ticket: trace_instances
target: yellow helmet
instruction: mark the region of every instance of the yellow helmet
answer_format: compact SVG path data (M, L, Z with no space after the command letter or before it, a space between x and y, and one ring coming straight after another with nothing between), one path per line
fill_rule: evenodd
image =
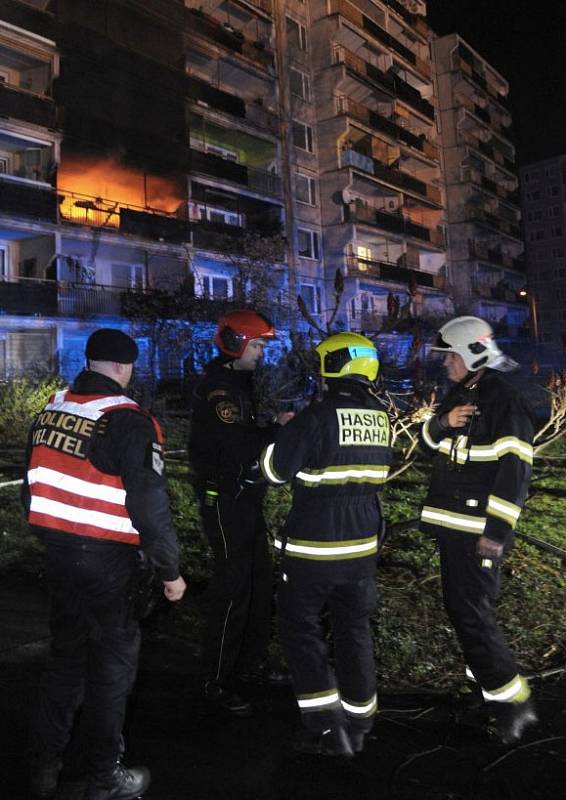
M364 378L372 382L376 379L379 369L379 359L377 351L371 340L359 334L350 332L334 334L315 347L321 362L321 376L328 378L347 378L351 379Z

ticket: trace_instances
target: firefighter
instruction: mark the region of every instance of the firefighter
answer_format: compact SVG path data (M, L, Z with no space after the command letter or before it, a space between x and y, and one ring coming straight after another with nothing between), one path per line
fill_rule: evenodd
M370 618L376 603L375 571L378 535L382 522L377 492L387 477L391 458L390 420L377 401L373 385L380 367L376 350L370 339L355 333L341 333L329 337L316 347L324 389L322 401L311 405L286 426L266 448L260 462L265 477L273 484L293 482L293 505L276 545L282 552L282 574L278 594L280 633L304 727L295 740L297 752L348 757L363 749L365 735L371 730L377 706L376 685ZM322 616L328 610L334 639L335 670L331 668Z
M265 487L257 462L262 449L273 437L274 425L258 427L253 392L253 373L263 357L265 344L274 339L276 332L270 321L262 315L250 310L236 310L228 313L220 319L213 339L221 354L207 365L204 376L194 391L189 456L195 475L195 488L199 497L204 530L214 557L214 570L208 594L209 604L203 647L203 712L225 711L236 716L247 716L251 710L251 705L236 692L242 680L278 682L284 676L267 668L267 654L271 625L272 567L262 509ZM286 412L277 415L275 427L284 425L294 414Z
M480 318L466 316L453 319L441 328L432 350L444 354L444 366L452 386L435 415L424 423L421 432L421 446L434 460L430 486L421 515L421 529L435 537L439 546L444 604L466 659L466 674L479 687L492 715L497 734L504 743L518 742L526 727L537 722L529 686L506 642L496 619L494 605L500 590L500 571L502 559L513 543L513 532L525 500L533 461L534 422L532 413L522 396L500 373L512 371L518 364L501 352L494 339L491 326Z
M41 683L31 731L31 793L45 799L55 794L64 750L71 734L75 713L82 702L82 724L86 733L89 778L85 796L87 800L126 800L143 795L151 780L146 767L128 769L119 762L123 748L122 731L126 702L136 675L140 637L138 617L143 613L138 599L147 592L147 576L153 574L170 602L181 599L186 586L179 572L177 540L170 516L164 473L162 436L157 422L125 394L139 350L134 340L117 329L99 329L89 337L86 348L87 368L78 375L71 389L56 392L38 415L30 432L22 497L30 524L38 531L46 544L46 572L51 595L51 651Z

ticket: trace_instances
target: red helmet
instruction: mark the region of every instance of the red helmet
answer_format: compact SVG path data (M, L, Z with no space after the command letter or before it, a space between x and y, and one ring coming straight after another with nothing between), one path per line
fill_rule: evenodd
M213 340L223 354L237 358L241 357L249 341L253 339L273 339L276 335L275 329L270 321L262 315L254 311L248 310L237 310L225 314L219 321L215 335Z

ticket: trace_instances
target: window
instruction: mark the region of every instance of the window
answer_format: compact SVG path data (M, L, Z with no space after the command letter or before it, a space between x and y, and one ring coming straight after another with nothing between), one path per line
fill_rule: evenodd
M564 247L554 247L556 248L552 248L552 257L555 258L559 258L564 257Z
M560 237L563 235L563 231L562 226L555 226L551 228L551 236L555 238Z
M554 185L549 188L549 196L558 196L559 194L559 187L558 185Z
M3 156L0 156L0 174L7 174L9 170L8 171L9 163L8 158Z
M298 252L299 256L312 259L319 259L319 234L314 231L303 229L298 229Z
M116 287L127 288L138 290L142 290L145 284L144 273L144 269L142 265L128 264L111 264L112 285Z
M308 101L310 100L310 83L309 76L305 73L292 67L290 70L290 85L291 93L299 97L303 100Z
M555 270L555 277L558 279L566 278L566 267L562 267L560 268Z
M540 189L536 191L528 192L526 196L528 201L536 201L540 200L541 196L541 194Z
M548 216L551 217L556 217L560 216L560 206L553 206L548 209Z
M314 178L298 173L296 173L295 179L296 197L297 201L309 205L316 205L316 183Z
M365 246L357 245L358 270L367 271L368 267L368 263L367 262L371 261L372 255L371 249Z
M544 230L540 229L535 231L531 231L529 237L531 242L532 241L539 241L544 239Z
M6 248L0 246L0 280L6 279L7 275L7 269L8 263L7 252Z
M202 293L204 297L216 299L228 299L230 295L230 285L231 281L227 278L208 276L203 276L202 281Z
M321 292L320 287L308 284L300 284L300 294L308 310L314 314L321 314Z
M314 152L313 141L313 134L311 126L305 124L305 123L293 121L292 126L292 141L295 146L311 153Z
M307 50L307 35L305 27L290 17L286 17L286 28L288 44L295 47L300 50L305 51Z

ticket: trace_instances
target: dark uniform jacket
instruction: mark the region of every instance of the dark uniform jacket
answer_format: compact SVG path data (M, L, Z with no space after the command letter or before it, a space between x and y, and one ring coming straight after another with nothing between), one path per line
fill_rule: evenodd
M175 580L179 575L178 549L175 531L172 524L160 446L157 442L156 431L150 416L140 410L116 409L100 418L89 441L87 457L96 468L104 473L121 477L126 493L125 504L129 515L140 536L140 546L153 565L157 580ZM73 393L89 396L102 396L123 395L123 389L118 383L99 373L86 370L79 374L72 388ZM37 529L48 543L52 541L62 545L76 546L84 543L91 547L112 547L123 548L131 545L60 532L50 529ZM22 499L25 509L30 510L30 486L24 481ZM30 434L26 460L26 473L32 450Z
M495 371L487 370L474 387L467 388L458 383L448 394L435 415L422 426L420 440L422 449L434 458L432 478L421 516L421 530L435 534L450 530L485 536L499 542L507 541L514 528L525 500L532 467L534 425L532 412L513 386ZM467 428L451 429L442 426L442 417L453 408L470 402L479 408Z
M352 381L333 380L328 382L328 389L323 400L310 406L278 432L274 443L270 444L262 454L261 467L266 479L274 484L293 480L293 505L282 532L275 544L285 551L285 571L315 568L322 581L327 577L360 578L374 573L381 517L376 495L377 490L387 477L391 460L390 424L387 414L381 409L363 384Z
M202 490L207 480L216 485L220 491L236 496L242 491L245 479L261 478L259 471L254 475L249 470L254 461L258 459L262 449L274 436L274 431L281 426L258 427L256 423L256 408L253 395L253 372L233 369L224 359L218 358L208 364L204 376L194 390L189 447L189 458L197 476L197 489Z

